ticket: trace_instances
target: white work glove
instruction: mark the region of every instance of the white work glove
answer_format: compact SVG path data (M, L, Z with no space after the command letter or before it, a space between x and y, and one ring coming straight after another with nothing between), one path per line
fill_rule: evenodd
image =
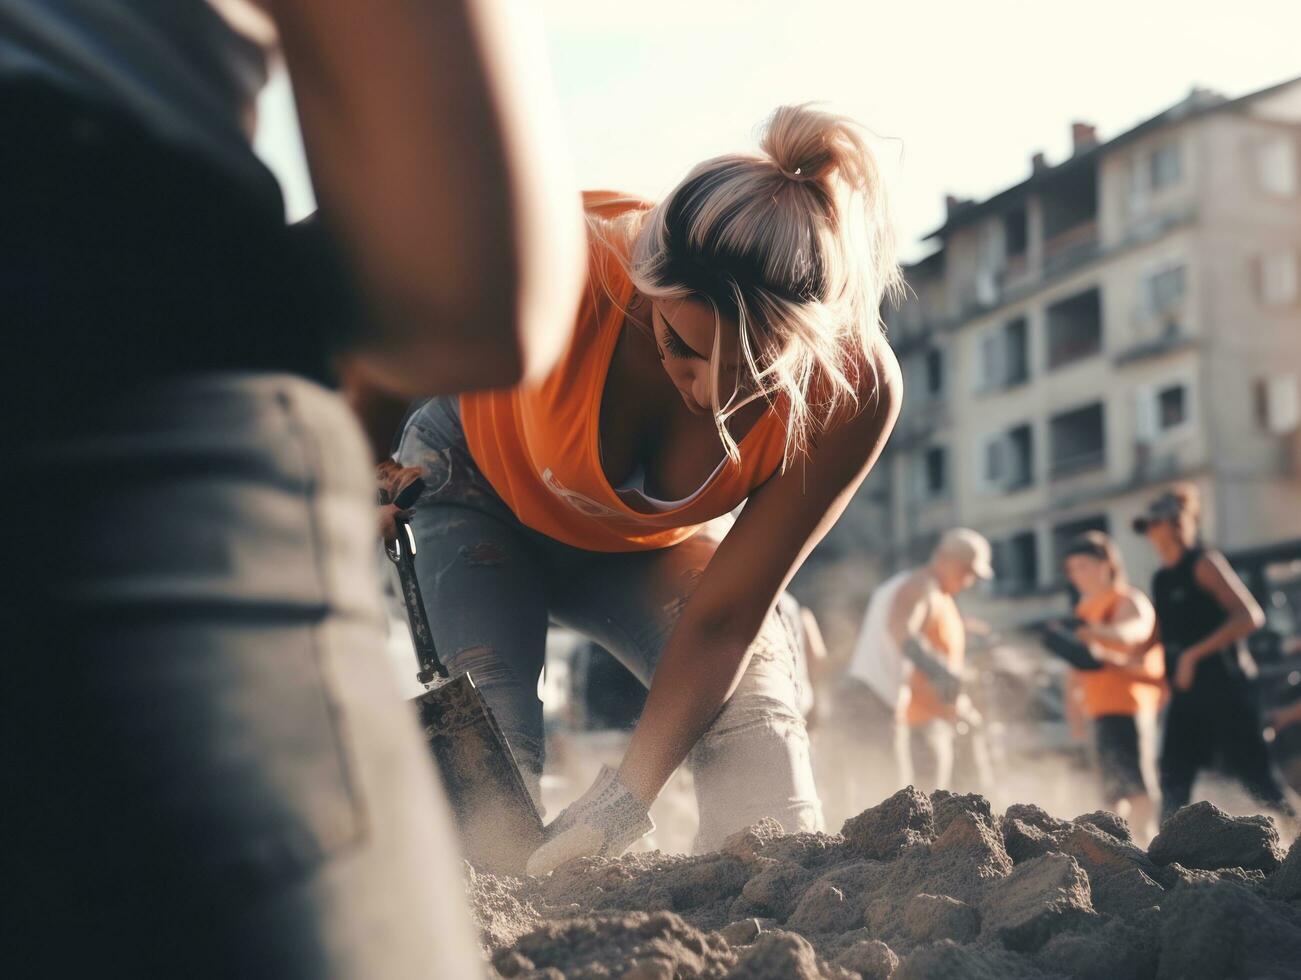
M604 765L593 786L581 797L565 809L544 831L546 842L535 851L528 861L526 870L531 875L544 875L572 858L589 855L618 856L631 844L653 830L655 826L649 815L648 806L628 790L621 781L617 771Z

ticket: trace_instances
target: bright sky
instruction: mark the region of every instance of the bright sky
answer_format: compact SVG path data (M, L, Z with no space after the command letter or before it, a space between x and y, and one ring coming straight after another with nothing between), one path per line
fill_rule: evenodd
M876 146L889 173L904 255L913 259L928 250L917 240L942 222L944 193L985 197L1029 174L1029 155L1043 149L1052 163L1068 155L1071 120L1093 121L1104 140L1179 100L1196 84L1236 96L1301 74L1301 0L1099 0L1065 3L1055 0L896 0L664 0L635 4L596 0L519 0L541 3L555 80L579 183L584 187L613 187L656 197L670 189L694 163L718 153L753 147L757 124L778 104L818 100L857 119L881 137ZM266 96L260 147L286 185L291 215L311 208L286 85L281 80Z

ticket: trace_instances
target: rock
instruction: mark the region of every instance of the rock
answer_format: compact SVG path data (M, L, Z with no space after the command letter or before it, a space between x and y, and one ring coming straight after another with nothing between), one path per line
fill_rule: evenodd
M1142 850L1089 822L1078 822L1057 841L1059 850L1074 857L1089 877L1093 907L1098 911L1112 915L1124 915L1160 903L1164 889L1154 878L1158 871Z
M633 963L621 976L621 980L673 980L677 975L674 965L667 960L654 958Z
M964 946L945 940L918 949L903 959L891 980L1032 980L1039 980L1043 975L1026 961L1010 952L994 947Z
M835 973L825 970L808 941L793 932L773 931L763 934L740 958L728 977L746 980L822 980L845 975L837 968Z
M980 932L980 916L977 910L968 904L946 896L919 894L910 899L905 907L903 915L903 928L914 942L924 943L947 939L960 943L973 941Z
M1040 807L1032 804L1013 804L1008 807L1004 815L1005 820L1015 819L1049 834L1054 834L1068 830L1070 826L1069 822L1052 817Z
M1209 802L1203 801L1181 808L1167 820L1147 851L1152 861L1162 865L1177 862L1188 868L1211 870L1234 867L1271 872L1280 864L1283 857L1278 833L1271 820L1266 816L1232 817Z
M819 833L801 832L780 837L761 847L759 853L763 857L797 864L812 869L819 869L837 861L852 860L858 856L847 852L845 840L841 836Z
M1296 977L1301 959L1301 916L1294 907L1281 903L1269 903L1237 881L1195 881L1172 890L1162 904L1158 975L1161 980L1208 980L1225 977Z
M1292 844L1282 862L1269 880L1270 894L1277 899L1290 900L1301 898L1301 837L1298 837Z
M990 825L964 811L953 817L946 829L931 846L916 881L915 893L923 891L952 897L965 901L974 901L991 881L1005 877L1012 872L1013 863L1004 846L1001 835ZM900 868L906 874L912 871L905 862Z
M864 920L873 933L879 935L892 933L895 929L895 920L901 915L898 903L893 898L879 898L870 902L864 910Z
M720 848L720 853L734 857L742 861L750 861L760 856L761 849L783 835L784 831L780 823L772 817L765 817L758 822L727 837Z
M932 807L929 797L910 786L896 793L881 803L846 821L842 831L847 845L857 856L881 860L890 860L897 857L907 849L934 839L935 833Z
M840 933L855 927L860 923L862 915L862 903L848 901L844 891L830 882L825 880L816 882L806 889L794 911L786 922L787 927L805 934Z
M718 932L731 946L746 945L753 943L763 930L759 918L750 917L730 923Z
M1036 950L1058 933L1079 927L1095 920L1088 877L1073 857L1063 854L1051 853L1017 866L1010 876L991 885L981 905L983 931L999 940L1009 949L1024 952Z
M1085 814L1075 818L1073 823L1077 825L1086 824L1094 827L1119 841L1126 842L1133 842L1132 833L1126 820L1115 813L1100 810Z
M960 813L966 813L993 828L994 820L989 801L979 794L959 794L944 790L935 790L930 796L933 813L933 823L936 834L942 834L954 817Z
M534 971L536 965L531 961L513 950L504 950L492 958L492 965L499 975L506 978L513 978Z
M671 909L679 912L693 909L736 894L741 891L749 877L750 871L746 864L731 855L716 860L700 859L687 862L670 870L662 876L660 887L670 895L672 902Z
M610 964L634 964L647 970L659 969L655 961L667 963L669 974L646 974L689 977L720 976L735 963L735 956L721 937L702 933L671 912L634 912L623 914L590 915L579 918L543 923L517 941L513 952L533 963L537 970L556 969L568 980L586 980L610 976Z
M1110 920L1102 928L1081 932L1067 932L1055 936L1036 954L1036 962L1045 973L1064 974L1075 980L1152 980L1158 966L1160 913L1158 909L1148 909L1134 915Z
M1001 822L1001 829L1006 851L1015 863L1020 863L1045 854L1056 849L1056 840L1054 836L1037 826L1015 818L1004 817Z
M889 946L878 940L860 940L840 953L833 961L834 965L859 974L863 980L890 980L899 964L899 958Z
M814 873L796 864L765 859L764 867L743 885L740 894L751 906L778 919L785 919L790 915L803 892L814 880Z

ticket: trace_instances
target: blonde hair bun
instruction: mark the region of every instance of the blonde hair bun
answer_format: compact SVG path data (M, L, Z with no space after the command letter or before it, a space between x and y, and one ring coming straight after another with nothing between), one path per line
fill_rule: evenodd
M867 179L864 164L870 153L859 126L849 118L812 108L807 105L777 107L764 125L759 145L784 176L794 181L827 183L835 175L853 187L861 187Z

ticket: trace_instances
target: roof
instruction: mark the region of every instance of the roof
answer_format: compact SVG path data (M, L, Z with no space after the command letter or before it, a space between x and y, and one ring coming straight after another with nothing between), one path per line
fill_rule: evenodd
M1254 100L1271 95L1301 81L1300 75L1234 99L1204 89L1194 88L1185 99L1107 141L1076 153L1062 163L1044 168L1031 174L1028 178L982 201L965 203L952 210L943 225L924 236L923 240L942 238L1027 194L1033 189L1056 181L1096 161L1099 157L1166 125L1185 121L1213 112L1240 107Z

